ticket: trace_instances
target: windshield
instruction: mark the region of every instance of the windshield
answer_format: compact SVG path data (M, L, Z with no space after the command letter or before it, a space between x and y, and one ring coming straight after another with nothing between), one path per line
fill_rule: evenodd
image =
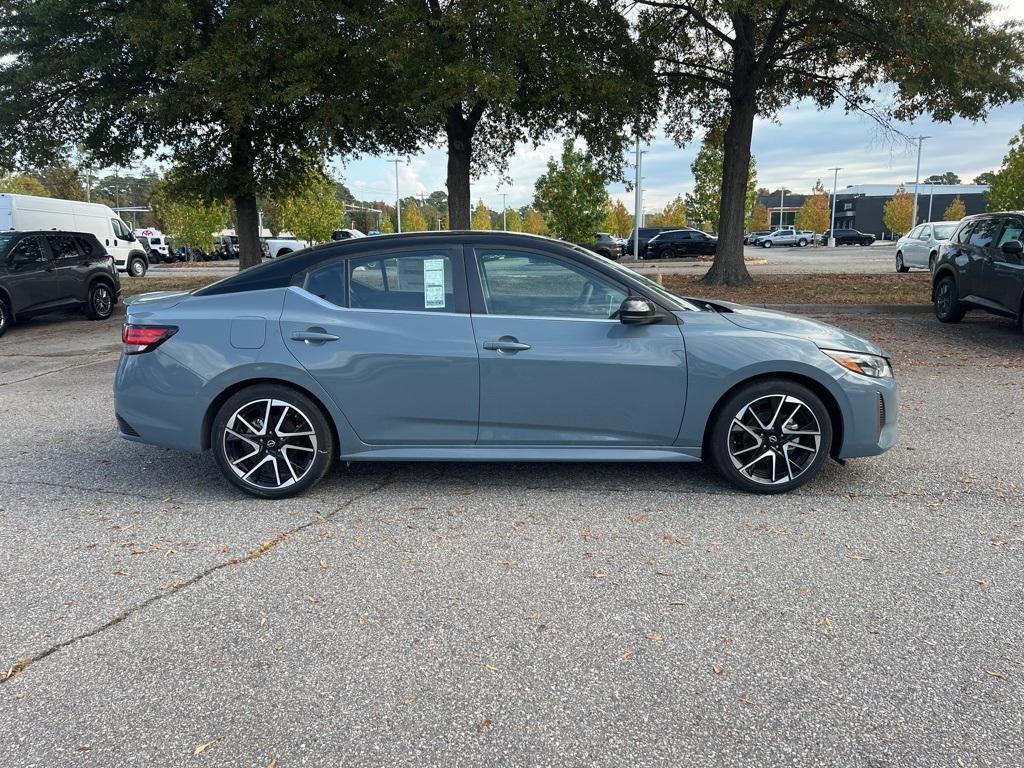
M949 240L957 226L957 223L952 223L950 224L938 224L934 225L934 235L937 240Z
M648 289L662 298L675 308L690 311L705 311L701 307L682 297L667 290L663 286L639 273L616 262L604 258L583 247L577 246L576 249L592 257L604 266L612 269L627 278L642 283Z

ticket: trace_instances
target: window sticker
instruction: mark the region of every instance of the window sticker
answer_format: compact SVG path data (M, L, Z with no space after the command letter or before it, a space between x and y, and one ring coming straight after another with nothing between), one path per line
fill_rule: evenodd
M424 305L425 309L445 308L445 279L444 258L423 259L423 285Z

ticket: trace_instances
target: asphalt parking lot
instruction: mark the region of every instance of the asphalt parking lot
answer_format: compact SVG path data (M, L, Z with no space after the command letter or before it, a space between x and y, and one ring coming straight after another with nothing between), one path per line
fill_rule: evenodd
M300 765L699 766L709 765L1012 766L1024 755L1024 472L1024 340L1009 321L973 314L959 326L941 326L925 308L870 312L854 308L822 316L879 342L892 353L903 396L901 441L884 457L830 465L814 485L782 498L735 493L701 465L371 464L340 467L306 497L275 503L244 498L221 480L211 460L122 441L116 436L110 395L120 323L44 317L14 328L0 341L0 653L0 766Z

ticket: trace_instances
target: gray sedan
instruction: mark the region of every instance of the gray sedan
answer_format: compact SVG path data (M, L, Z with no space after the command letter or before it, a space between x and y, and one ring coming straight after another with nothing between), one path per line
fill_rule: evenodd
M435 232L348 240L303 250L253 268L191 293L156 293L135 297L129 302L114 390L118 430L127 439L198 453L210 449L225 478L245 492L270 499L293 495L314 485L336 460L459 461L710 461L726 479L745 491L779 493L812 480L830 456L839 459L878 455L896 440L897 389L886 353L870 342L834 327L799 317L726 303L682 298L623 266L566 243L528 235L494 232Z
M896 250L896 271L906 273L912 268L919 268L933 270L940 246L944 242L948 240L956 228L958 221L943 221L922 224L916 227L897 241Z

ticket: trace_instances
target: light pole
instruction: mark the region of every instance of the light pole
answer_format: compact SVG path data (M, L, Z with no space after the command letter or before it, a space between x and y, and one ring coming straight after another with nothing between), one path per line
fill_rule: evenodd
M930 138L930 136L918 136L917 158L915 180L915 188L913 204L913 217L911 226L912 228L917 225L919 181L921 157L921 151L923 140Z
M503 201L502 220L502 230L506 232L507 226L507 219L506 214L507 210L506 199L507 193L501 193Z
M393 159L388 162L393 162L395 165L395 178L396 200L396 212L397 232L401 234L401 216L400 203L399 182L398 167L399 159Z
M643 152L641 148L639 137L636 142L635 155L635 194L634 217L633 240L633 261L639 261L639 230L642 225L643 217L642 186L641 188L642 176L642 158Z
M828 247L836 247L836 242L834 234L835 224L835 217L837 197L837 185L838 171L843 169L840 166L828 169L834 171L834 181L832 191L832 211L829 230L830 234L828 242Z
M784 210L785 188L783 187L780 191L780 208L779 229L783 228L784 224L783 220L784 214Z
M931 222L932 220L932 206L934 194L934 190L935 182L925 182L929 183L930 189L929 200L928 217L928 221Z

